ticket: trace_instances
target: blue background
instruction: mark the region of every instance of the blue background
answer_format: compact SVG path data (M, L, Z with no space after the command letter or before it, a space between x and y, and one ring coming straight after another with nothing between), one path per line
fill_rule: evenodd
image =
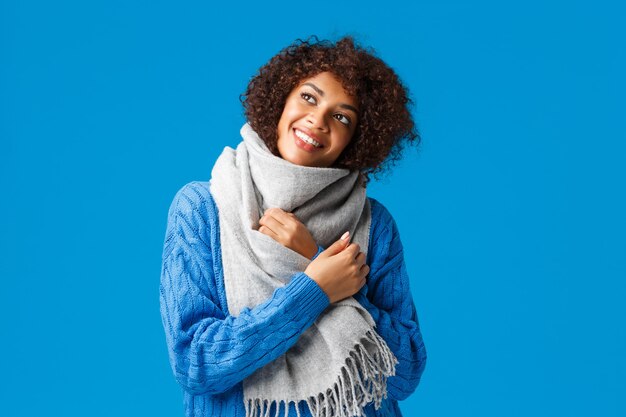
M0 268L1 363L0 416L182 416L182 396L169 367L158 303L160 260L168 207L176 191L190 180L208 180L213 163L224 147L237 145L243 119L239 96L256 70L290 42L313 34L332 39L350 33L372 48L402 77L416 102L415 116L423 137L421 147L407 149L403 159L387 177L371 185L369 193L387 205L399 225L429 360L418 391L400 405L407 416L626 416L626 331L625 112L626 12L616 1L434 2L290 2L278 3L126 1L4 1L0 1Z

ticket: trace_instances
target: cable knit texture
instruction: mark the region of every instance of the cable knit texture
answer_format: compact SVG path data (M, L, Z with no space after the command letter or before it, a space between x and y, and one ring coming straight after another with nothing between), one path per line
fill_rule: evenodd
M256 370L284 354L329 305L329 299L317 284L303 272L296 273L288 284L275 290L270 298L252 309L244 308L237 317L229 316L224 287L217 208L209 190L209 182L191 182L178 191L170 207L162 259L160 294L161 313L172 370L183 390L185 416L245 416L242 381ZM408 397L418 385L426 363L426 353L413 300L410 291L400 236L394 220L386 208L375 199L369 197L372 215L367 263L371 268L367 283L354 297L374 317L377 332L384 340L397 358L396 374L387 380L388 396L377 411L372 404L365 408L365 416L401 416L397 401ZM305 401L300 403L297 410L291 403L289 416L311 416ZM280 408L278 415L285 416L285 410ZM276 410L272 409L269 415L274 416Z

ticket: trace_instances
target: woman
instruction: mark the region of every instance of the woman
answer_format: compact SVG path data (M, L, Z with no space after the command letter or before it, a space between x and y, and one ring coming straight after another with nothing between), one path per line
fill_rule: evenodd
M248 121L241 130L242 140L237 149L225 148L216 162L209 182L190 182L177 193L169 210L161 277L161 311L173 372L184 390L186 416L401 416L397 402L415 391L426 363L426 354L412 297L397 226L385 206L365 195L367 179L399 156L403 144L419 138L407 107L410 101L399 78L385 63L347 37L335 43L323 41L296 42L271 59L251 81L242 99Z

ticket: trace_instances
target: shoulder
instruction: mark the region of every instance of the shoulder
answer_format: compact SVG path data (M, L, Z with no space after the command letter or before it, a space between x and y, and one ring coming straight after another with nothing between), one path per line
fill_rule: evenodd
M377 242L383 240L389 242L393 236L393 235L398 233L397 226L395 221L392 215L385 205L374 198L368 197L370 203L371 213L370 242Z
M370 242L367 255L367 261L371 271L375 272L383 267L387 264L395 264L395 260L402 259L403 253L402 244L400 240L400 233L393 217L387 208L381 202L369 196L372 219L370 230Z
M186 184L177 191L170 205L168 213L168 231L167 233L168 237L176 235L187 241L194 241L199 240L209 247L211 241L211 237L218 228L217 219L217 208L209 190L209 182L194 181Z
M386 272L398 266L403 261L404 253L399 232L396 222L387 207L374 198L368 197L370 202L371 212L370 242L366 261L370 267L370 281L373 283L379 276L384 276Z
M187 212L195 210L212 202L212 197L209 190L209 182L193 181L182 186L176 193L170 206L170 211L180 211Z
M212 217L216 209L215 203L209 189L209 182L193 181L184 185L176 192L169 209L168 218L170 221L180 217L190 220L197 221L201 219L207 220Z

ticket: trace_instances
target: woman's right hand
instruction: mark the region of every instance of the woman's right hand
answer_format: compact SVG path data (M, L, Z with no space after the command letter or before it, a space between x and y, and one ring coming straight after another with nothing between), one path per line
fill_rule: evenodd
M341 239L337 241L324 251L319 254L316 259L310 263L304 272L316 282L329 298L331 304L356 294L366 284L366 277L370 269L365 263L366 258L364 253L360 251L360 246L355 243L349 244L349 234L346 239Z

